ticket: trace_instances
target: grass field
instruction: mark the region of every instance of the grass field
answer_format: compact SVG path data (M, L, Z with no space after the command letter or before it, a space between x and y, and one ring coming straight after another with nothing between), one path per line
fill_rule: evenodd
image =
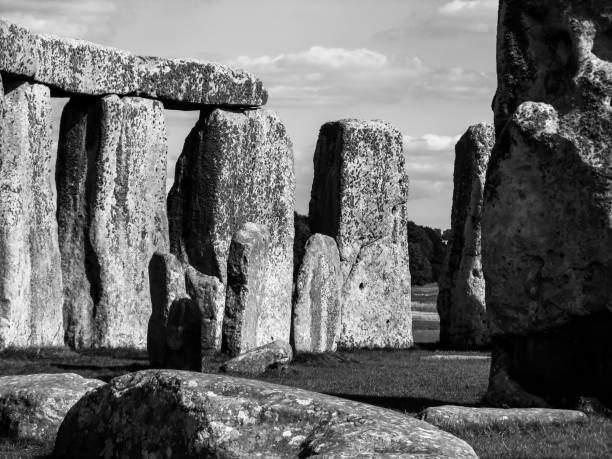
M287 370L271 370L259 379L339 396L400 411L415 416L426 407L447 404L478 406L486 388L490 361L486 353L437 351L430 342L412 350L366 350L319 355L299 355ZM453 433L469 442L481 458L612 458L612 420L593 418L586 425L577 427L562 426L520 430L513 429L497 430L488 429L472 430L464 429ZM146 353L133 351L91 352L78 354L67 350L44 350L37 352L0 352L0 375L48 372L72 372L105 380L124 373L149 368ZM20 442L0 441L0 457L35 457L49 452L49 446ZM423 312L431 312L432 285L422 290L416 287L415 292L419 300L414 303ZM215 373L222 362L218 359L209 362L206 370ZM456 355L475 357L459 360L448 358ZM427 327L433 321L425 321Z

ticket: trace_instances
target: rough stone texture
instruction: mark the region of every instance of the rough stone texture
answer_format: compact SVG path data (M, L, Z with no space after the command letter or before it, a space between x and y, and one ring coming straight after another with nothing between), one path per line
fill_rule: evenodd
M222 334L222 329L225 309L226 289L224 284L218 278L200 273L194 268L190 266L186 270L186 281L187 293L195 303L200 312L201 320L200 345L201 358L203 359L221 350Z
M199 121L186 140L183 152L177 163L175 181L168 198L168 211L170 226L171 251L183 261L188 263L204 274L217 277L226 285L228 277L226 273L231 239L244 223L252 222L264 225L270 233L267 268L263 276L262 301L267 306L260 312L254 346L262 345L277 339L289 340L291 309L293 257L295 180L292 147L284 126L273 112L262 110L235 112L217 109L210 112L203 112Z
M63 344L62 307L62 283L53 192L51 185L51 108L48 88L36 84L4 81L4 110L0 110L0 208L0 322L0 347L56 346Z
M270 458L291 457L397 457L477 458L474 452L467 443L422 421L388 410L334 397L283 386L225 376L175 371L154 371L150 370L122 376L113 380L110 384L86 396L69 413L60 428L55 449L56 456L68 458L97 457L103 454L107 457L139 457L143 455L161 457L197 457L216 456L245 458L257 455Z
M482 204L487 167L495 139L494 129L492 125L482 123L470 127L455 146L454 185L451 226L452 234L444 267L439 282L440 289L437 301L437 308L440 318L440 343L455 348L473 348L489 344L489 338L485 300L485 285L481 259L481 224Z
M315 234L309 238L305 248L305 255L298 275L296 287L296 299L293 315L293 341L296 352L308 352L317 353L331 351L335 351L340 332L342 275L339 252L335 240L331 237L320 234Z
M338 345L345 348L368 347L384 347L405 348L413 345L410 303L410 278L406 229L406 204L408 192L408 178L405 172L401 133L387 123L379 121L343 120L324 124L320 131L314 159L315 170L310 202L309 217L311 231L328 235L336 239L342 264L343 279L342 302L342 330Z
M586 423L588 419L586 415L580 411L538 408L509 409L497 408L476 408L460 406L445 405L445 406L432 407L425 409L421 415L421 419L444 430L457 431L464 429L493 429L508 428L529 429L544 426L566 426Z
M147 348L150 364L154 366L163 366L166 362L166 328L170 311L175 300L187 297L184 268L175 256L168 253L156 252L151 259L148 268L152 309L148 325L147 338Z
M270 368L288 365L293 360L293 352L290 344L284 341L278 340L273 342L247 351L225 362L222 367L222 371L251 375L259 375L264 373Z
M178 108L189 108L200 105L242 106L247 107L264 105L267 100L267 93L261 81L248 72L213 63L181 59L170 59L137 56L125 51L80 40L32 33L22 27L0 20L0 70L19 76L31 77L36 81L50 86L61 95L100 95L115 94L120 96L135 95L160 99Z
M0 436L5 438L31 440L53 443L60 425L69 409L83 396L92 390L104 385L103 381L92 379L87 379L72 373L62 374L38 374L0 377Z
M88 314L94 327L82 334L92 336L88 338L95 347L145 347L148 320L151 313L151 301L148 269L151 258L155 252L168 250L168 235L165 199L166 160L167 148L163 108L160 102L140 98L110 96L91 102L95 106L83 110L81 106L67 104L64 120L77 120L76 132L71 129L76 125L70 122L62 123L57 163L64 165L57 171L59 227L63 258L71 257L85 246L78 261L64 266L68 270L63 273L72 286L71 297L78 301L85 299L86 304L66 306L67 324L74 324L76 330L86 327L78 325L79 317ZM72 311L85 311L79 315L71 316ZM92 302L86 301L89 294Z
M270 236L266 228L262 225L247 222L232 238L227 265L227 291L226 295L224 319L222 327L222 351L234 356L258 346L261 319L268 304L265 297L266 275L270 261L268 257Z
M500 5L498 41L498 89L495 101L496 131L500 134L490 160L485 192L482 247L488 311L496 344L493 357L506 355L491 373L490 392L498 393L496 372L500 372L531 393L555 403L582 395L595 396L612 405L612 337L609 332L612 321L612 253L611 188L612 166L609 151L612 140L612 114L609 109L612 92L612 60L610 31L612 27L612 5L603 0L575 1L503 0Z

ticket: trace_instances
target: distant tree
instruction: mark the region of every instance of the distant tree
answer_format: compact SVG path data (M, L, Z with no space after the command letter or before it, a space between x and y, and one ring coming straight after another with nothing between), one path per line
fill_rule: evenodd
M410 220L407 224L410 261L410 267L412 283L416 285L421 285L438 281L442 270L446 254L447 246L443 238L443 232L439 229L418 225Z

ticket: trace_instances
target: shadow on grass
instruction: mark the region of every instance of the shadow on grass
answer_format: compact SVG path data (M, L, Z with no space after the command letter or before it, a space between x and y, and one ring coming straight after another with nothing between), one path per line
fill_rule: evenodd
M435 399L408 397L395 397L377 396L353 394L333 393L326 393L330 395L372 405L399 411L404 411L412 413L416 413L433 406L450 405L456 404L455 402ZM473 407L479 405L471 404L463 404L463 406L468 406Z

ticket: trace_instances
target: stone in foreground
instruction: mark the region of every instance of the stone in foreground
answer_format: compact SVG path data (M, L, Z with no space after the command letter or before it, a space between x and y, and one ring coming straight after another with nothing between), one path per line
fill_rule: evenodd
M261 375L271 368L282 367L287 365L293 360L293 352L291 346L285 341L278 340L257 348L252 349L225 362L222 367L222 371L250 375Z
M38 374L0 377L0 436L11 439L34 440L42 442L54 442L60 425L69 409L88 392L101 386L105 383L95 379L87 379L71 373L61 374Z
M296 352L318 353L336 350L340 329L342 274L339 254L336 242L333 238L320 234L315 234L308 239L305 248L305 253L297 279L296 288L296 299L293 315L293 339Z
M320 131L314 159L315 168L309 211L310 230L314 233L321 233L337 239L343 276L341 333L338 346L344 348L373 347L407 348L413 345L410 303L410 280L408 248L406 229L406 205L408 194L408 178L406 174L401 133L386 122L379 121L344 120L325 124Z
M292 147L285 128L276 114L265 110L238 112L217 109L211 112L204 112L187 139L183 152L177 163L175 182L168 197L171 252L203 274L219 278L226 285L228 281L227 269L231 238L247 221L264 225L269 233L268 263L263 274L262 303L267 306L260 311L253 343L254 347L279 339L288 341L290 332L293 259L295 180Z
M451 225L452 234L444 267L439 283L440 287L437 303L437 308L440 318L440 343L454 348L471 349L489 344L489 338L485 300L485 284L481 259L481 230L482 204L487 166L495 138L493 125L481 123L470 127L455 146L454 185Z
M149 370L118 377L106 386L85 396L67 415L60 429L55 447L55 456L67 458L98 457L141 457L202 457L213 456L236 457L308 457L317 455L323 457L397 457L476 458L474 451L467 443L424 422L389 410L312 392L262 382L224 376L177 371Z
M58 218L63 257L71 261L63 264L63 275L73 287L66 301L83 301L83 305L65 304L66 321L77 330L91 328L81 333L95 347L146 347L147 325L151 312L151 300L148 268L155 251L168 251L168 235L165 199L166 157L167 151L163 106L160 102L134 97L109 96L95 101L76 101L66 106L60 134L57 177L58 191ZM92 325L78 323L81 317L89 317ZM75 252L81 254L77 260L71 259ZM94 104L84 109L82 103Z
M528 429L546 426L564 426L587 423L588 417L581 411L539 408L516 408L512 409L494 408L477 408L460 406L444 405L446 406L431 407L424 410L420 417L425 421L447 431L459 431L463 429L492 429L509 428Z
M56 210L51 183L51 123L52 119L49 89L41 85L17 81L4 81L4 98L0 89L0 299L0 348L7 347L59 346L63 344L62 281L56 219Z

